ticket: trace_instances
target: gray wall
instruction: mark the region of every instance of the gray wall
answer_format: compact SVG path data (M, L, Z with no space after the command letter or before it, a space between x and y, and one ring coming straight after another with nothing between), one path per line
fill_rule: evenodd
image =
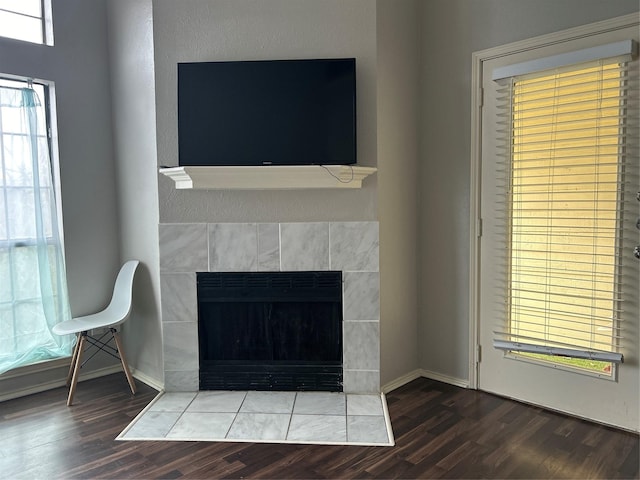
M417 368L418 346L414 336L417 330L417 188L418 129L419 19L417 1L324 0L234 0L173 2L165 0L154 0L154 18L158 127L158 165L177 165L176 98L176 62L188 61L290 58L357 57L358 121L358 164L379 167L379 174L366 180L362 191L176 191L171 181L161 176L159 182L160 223L183 222L270 222L380 220L381 246L381 384L387 383Z
M358 164L376 167L376 28L375 3L368 0L185 0L178 2L170 0L154 0L154 25L158 144L158 160L160 165L177 165L177 137L176 62L195 61L342 57L357 57ZM377 220L377 198L376 177L367 179L362 190L346 191L176 191L171 180L162 176L159 181L160 223L201 222L273 222Z
M50 47L0 38L0 72L33 77L54 81L56 90L61 187L67 274L72 314L80 315L92 312L108 304L119 262L119 228L117 212L117 194L112 156L111 105L107 51L105 13L105 0L65 0L53 2L53 17L55 32L55 46ZM2 382L1 391L17 390L57 378L65 379L65 368L46 372L37 378L14 378L9 382ZM104 366L100 361L88 364L88 369Z
M130 320L124 324L123 340L128 361L138 374L158 385L162 383L162 332L160 318L158 232L159 213L157 190L156 118L152 4L151 0L111 0L108 5L108 31L113 114L114 150L117 178L118 208L120 223L120 242L121 260L136 259L141 261L134 284L134 304Z
M377 82L378 214L380 229L380 258L381 286L380 290L381 322L381 385L385 385L415 370L418 364L418 344L416 337L418 326L418 243L418 182L419 108L419 46L419 2L415 0L377 0L377 57L376 78Z
M422 3L422 83L420 189L420 313L419 340L421 368L465 382L468 378L469 320L468 302L469 286L469 216L471 85L471 52L639 11L638 0L429 0Z

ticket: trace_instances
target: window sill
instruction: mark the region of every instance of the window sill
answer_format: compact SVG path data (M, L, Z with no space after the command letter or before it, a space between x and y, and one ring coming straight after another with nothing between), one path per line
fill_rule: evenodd
M70 357L63 357L54 359L47 360L15 368L0 375L0 381L32 374L63 367L68 368L70 364Z

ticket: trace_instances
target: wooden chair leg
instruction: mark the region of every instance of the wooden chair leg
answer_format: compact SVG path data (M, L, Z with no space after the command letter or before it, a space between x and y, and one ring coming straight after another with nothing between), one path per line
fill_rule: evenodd
M81 366L81 360L84 348L84 344L86 339L86 332L81 332L78 342L77 353L73 373L72 379L71 383L67 402L67 406L71 406L73 401L77 384L79 373Z
M123 369L131 389L133 395L136 393L136 389L134 380L130 372L127 364L126 359L118 333L113 327L111 331L117 347L120 358L122 363Z
M68 375L66 381L66 386L69 387L71 382L72 377L75 367L77 359L78 352L80 344L80 339L81 335L79 332L76 336L76 344L75 344L69 369Z

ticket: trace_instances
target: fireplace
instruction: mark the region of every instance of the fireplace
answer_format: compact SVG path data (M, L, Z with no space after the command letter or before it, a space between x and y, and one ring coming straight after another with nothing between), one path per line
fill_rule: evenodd
M221 273L232 272L246 273L251 272L342 272L341 292L342 298L342 386L345 393L380 393L380 316L379 235L377 222L302 222L298 223L197 223L163 224L159 225L164 386L167 392L199 390L199 359L197 277L199 272Z
M318 272L198 272L197 277L199 359L199 390L342 391L342 272L325 271Z

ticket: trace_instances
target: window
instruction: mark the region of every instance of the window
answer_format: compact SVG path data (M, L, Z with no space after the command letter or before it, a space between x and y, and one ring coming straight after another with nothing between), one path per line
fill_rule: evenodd
M36 43L49 45L53 45L53 37L51 25L51 11L50 0L0 0L0 36Z
M68 355L74 338L53 335L50 328L71 316L68 303L60 225L51 164L48 117L45 101L49 87L43 83L0 78L0 285L0 373L19 366Z
M505 167L504 205L507 246L506 288L506 327L496 332L495 347L542 360L611 375L613 363L621 363L623 358L618 349L622 333L620 314L623 308L622 237L631 220L625 217L626 160L632 138L637 138L637 126L628 126L630 90L637 87L636 79L630 80L629 64L614 58L534 73L512 76L502 81L502 109L504 116Z

